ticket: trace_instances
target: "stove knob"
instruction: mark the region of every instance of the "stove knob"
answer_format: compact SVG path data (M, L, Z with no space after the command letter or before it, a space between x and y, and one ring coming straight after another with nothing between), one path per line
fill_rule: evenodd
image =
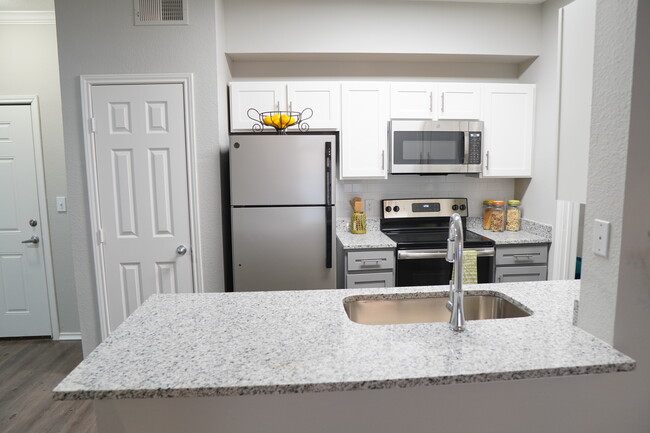
M452 205L452 209L453 211L457 211L458 210L458 206L459 205L456 204Z
M391 212L392 209L391 206L386 206L385 211L387 212Z
M399 212L400 208L399 206L394 206L393 209L395 212Z
M466 209L466 205L462 204L464 205L460 205L460 210L463 211Z

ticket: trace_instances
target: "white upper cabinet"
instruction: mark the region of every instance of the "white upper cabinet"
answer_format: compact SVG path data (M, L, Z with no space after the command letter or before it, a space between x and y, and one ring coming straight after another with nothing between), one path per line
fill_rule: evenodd
M301 112L307 108L313 109L313 116L306 121L311 130L336 130L340 129L341 116L340 87L340 83L336 82L292 82L287 84L287 88L288 110Z
M312 108L313 116L306 121L311 130L336 130L340 128L340 84L335 82L234 82L230 84L230 102L231 132L250 132L255 122L248 117L248 109L253 108L260 112L276 110L289 111L302 111L306 108Z
M356 82L342 83L342 116L341 139L341 178L387 178L387 161L388 153L387 149L388 137L389 103L389 83Z
M253 108L260 112L264 111L279 110L284 110L286 106L286 84L279 82L234 82L230 84L230 105L231 127L231 131L238 131L251 132L255 122L249 118L247 114L249 109Z
M484 84L483 89L483 111L484 129L483 152L483 177L532 177L532 152L534 133L534 118L535 86L526 84Z
M433 83L392 83L390 86L391 91L390 96L390 117L393 119L420 119L437 120L438 114L438 107L437 86Z
M463 119L476 120L481 119L481 85L468 83L438 83L439 101L438 119Z

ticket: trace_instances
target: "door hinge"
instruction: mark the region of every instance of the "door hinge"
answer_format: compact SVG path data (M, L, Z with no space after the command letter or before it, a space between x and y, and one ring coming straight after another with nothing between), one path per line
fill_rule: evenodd
M105 242L104 233L103 229L98 229L97 234L97 240L98 244L104 244Z
M93 117L89 119L89 126L91 134L96 132L96 125L95 118Z

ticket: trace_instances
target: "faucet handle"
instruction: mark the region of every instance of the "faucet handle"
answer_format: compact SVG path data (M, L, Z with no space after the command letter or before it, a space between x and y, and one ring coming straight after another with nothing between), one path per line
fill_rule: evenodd
M457 240L449 239L447 241L447 246L446 261L452 264L455 260L455 253Z

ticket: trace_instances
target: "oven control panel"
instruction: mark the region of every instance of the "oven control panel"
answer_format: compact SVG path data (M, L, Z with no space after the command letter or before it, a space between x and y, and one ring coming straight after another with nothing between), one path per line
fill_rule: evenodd
M461 217L468 217L468 204L466 198L427 198L425 199L405 199L383 200L383 218L420 218L443 217L448 217L457 212Z

